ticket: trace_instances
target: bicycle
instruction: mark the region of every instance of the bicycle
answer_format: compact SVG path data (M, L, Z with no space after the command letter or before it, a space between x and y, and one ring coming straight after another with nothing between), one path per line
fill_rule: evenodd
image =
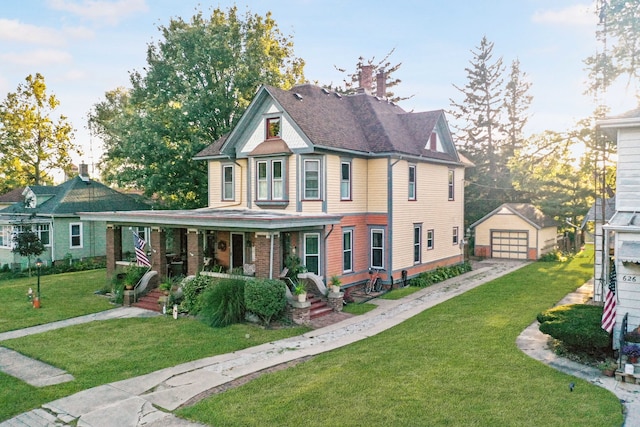
M372 291L376 292L380 292L382 288L382 281L380 277L380 272L384 271L384 269L372 268L369 269L370 278L366 284L364 290L367 295L371 293Z

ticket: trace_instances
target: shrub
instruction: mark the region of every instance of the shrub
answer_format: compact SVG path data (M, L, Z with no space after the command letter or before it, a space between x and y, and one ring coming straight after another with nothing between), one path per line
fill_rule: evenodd
M185 282L182 287L183 293L183 298L180 304L180 311L196 315L200 309L199 302L199 298L203 291L212 284L213 280L210 277L198 274L194 279Z
M468 261L463 263L446 267L439 267L432 271L421 273L410 280L410 285L418 287L426 287L431 285L465 273L471 270L471 265Z
M260 280L249 280L245 285L245 302L246 310L253 313L258 316L265 325L269 325L273 317L283 312L286 306L286 297L285 286L283 282L279 280L265 279Z
M221 280L216 284L205 289L200 298L199 307L199 316L204 323L214 327L223 327L235 323L241 323L244 319L245 313L244 294L245 280L229 278Z
M570 304L555 307L538 314L537 318L540 323L540 331L547 334L560 341L569 349L576 352L582 352L590 354L596 354L608 352L611 347L611 336L601 328L602 307L583 304Z

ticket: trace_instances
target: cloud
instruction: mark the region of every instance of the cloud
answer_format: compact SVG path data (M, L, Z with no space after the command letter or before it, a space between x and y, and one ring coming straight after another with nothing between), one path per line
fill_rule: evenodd
M11 53L7 53L0 55L0 59L2 62L24 66L37 66L42 67L53 64L61 64L72 63L72 55L65 51L49 49L50 50L37 50L29 52Z
M572 26L594 26L597 22L598 19L594 11L592 4L577 4L563 9L536 11L532 17L534 23L555 25Z
M23 23L17 20L0 19L0 40L5 40L13 42L21 42L26 43L52 45L52 46L64 44L64 37L61 32L52 28L40 27Z
M118 0L114 1L100 0L84 0L80 2L69 0L49 0L50 7L56 10L66 11L86 19L99 23L103 23L115 25L124 19L138 12L146 12L148 8L145 0Z

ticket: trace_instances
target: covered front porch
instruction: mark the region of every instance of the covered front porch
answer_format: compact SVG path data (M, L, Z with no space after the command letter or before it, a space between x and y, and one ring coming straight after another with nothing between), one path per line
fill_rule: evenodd
M284 261L288 255L298 255L303 261L306 256L318 275L323 276L326 266L324 252L327 246L323 243L335 224L339 224L341 216L325 214L306 214L240 209L234 210L205 208L193 210L89 212L80 214L82 220L107 222L106 249L107 275L111 278L120 264L127 264L132 260L123 258L122 231L130 227L134 231L141 229L149 230L149 236L142 236L147 242L145 250L151 263L151 269L158 272L160 282L169 275L195 275L202 271L213 271L271 278L277 278L284 266Z

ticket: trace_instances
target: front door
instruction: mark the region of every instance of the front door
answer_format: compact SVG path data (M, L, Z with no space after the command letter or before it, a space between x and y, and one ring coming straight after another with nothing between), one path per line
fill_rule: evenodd
M244 234L238 233L231 233L231 248L232 252L231 267L233 269L238 267L242 268L244 264Z

